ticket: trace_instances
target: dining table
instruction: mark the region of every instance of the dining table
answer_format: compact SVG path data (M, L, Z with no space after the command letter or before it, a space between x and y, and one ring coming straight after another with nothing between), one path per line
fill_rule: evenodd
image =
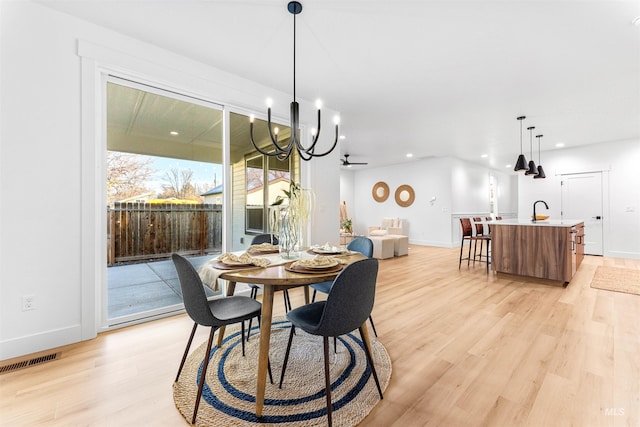
M290 267L295 260L286 260L280 259L265 267L241 268L217 271L217 278L227 280L226 295L231 296L235 291L236 283L242 283L262 285L263 291L261 314L259 349L256 388L256 405L255 412L258 417L262 416L266 387L266 382L268 367L268 360L273 312L274 292L282 291L303 286L305 303L309 304L309 285L334 280L343 268L352 263L366 258L362 253L345 250L332 256L338 258L342 269L331 268L325 271L319 270L299 272L293 271ZM370 349L370 341L366 326L363 330L364 345ZM222 345L226 328L222 327L219 331L218 340L218 348ZM314 252L310 249L301 253L302 259L315 257ZM270 255L272 260L275 255ZM208 286L212 285L204 281Z

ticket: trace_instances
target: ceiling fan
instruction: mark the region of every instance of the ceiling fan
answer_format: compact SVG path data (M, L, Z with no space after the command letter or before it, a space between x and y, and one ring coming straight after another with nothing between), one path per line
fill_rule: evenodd
M342 166L346 166L349 167L353 165L366 165L369 163L359 162L350 162L349 159L349 154L345 154L344 157L344 159L342 159L341 158Z

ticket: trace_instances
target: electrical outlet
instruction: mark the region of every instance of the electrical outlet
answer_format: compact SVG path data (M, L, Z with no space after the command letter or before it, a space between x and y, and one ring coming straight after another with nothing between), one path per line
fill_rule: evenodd
M34 310L35 308L35 296L33 295L24 295L22 298L22 311Z

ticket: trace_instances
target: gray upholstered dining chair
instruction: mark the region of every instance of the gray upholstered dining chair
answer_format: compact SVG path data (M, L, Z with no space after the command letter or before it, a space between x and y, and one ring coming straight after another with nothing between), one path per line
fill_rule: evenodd
M351 263L335 279L329 293L327 300L305 305L292 310L286 315L292 325L290 332L279 384L281 389L287 365L295 329L299 328L310 334L323 337L325 382L328 423L330 427L332 423L331 383L329 365L328 337L335 337L346 334L358 329L361 337L368 364L372 373L381 399L384 399L369 347L365 342L362 328L372 311L375 298L375 291L378 269L378 260L371 258Z
M347 249L351 251L355 251L359 252L368 258L373 257L373 242L369 238L363 237L356 237L347 245ZM310 285L314 290L311 301L314 302L316 297L317 292L328 294L331 288L333 281L324 282ZM368 317L375 336L377 337L377 332L371 315Z
M185 258L175 253L171 256L179 277L185 309L194 323L175 381L178 381L194 337L198 325L211 327L203 364L202 374L200 378L193 416L191 423L195 424L209 361L209 356L212 346L215 331L221 327L241 322L242 354L245 355L244 321L255 317L259 317L261 312L261 304L255 300L245 296L232 296L208 301L203 284L193 265Z
M278 245L279 243L278 237L272 234L260 234L254 236L252 240L251 245L257 245L263 243L270 243L274 245ZM291 304L288 291L285 289L283 293L285 312L291 311ZM251 288L250 297L257 300L258 289L259 291L259 285L255 284L247 284ZM252 322L252 318L249 322L247 336L247 340L249 340L251 334Z

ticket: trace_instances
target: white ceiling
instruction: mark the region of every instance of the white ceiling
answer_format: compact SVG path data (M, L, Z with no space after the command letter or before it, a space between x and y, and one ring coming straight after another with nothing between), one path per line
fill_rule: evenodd
M507 171L505 164L514 163L520 151L518 115L527 115L523 127L534 126L534 158L537 162L536 134L542 134L542 153L562 141L568 147L610 141L640 138L640 27L631 23L640 13L640 1L509 0L499 1L302 0L304 10L297 18L297 97L312 100L321 97L325 105L341 112L343 140L340 153L350 153L352 162L369 161L369 167L408 161L404 154L411 151L415 158L450 155ZM37 2L282 91L292 92L292 15L286 11L287 0L41 0ZM525 129L524 140L525 154L529 160L529 136Z

